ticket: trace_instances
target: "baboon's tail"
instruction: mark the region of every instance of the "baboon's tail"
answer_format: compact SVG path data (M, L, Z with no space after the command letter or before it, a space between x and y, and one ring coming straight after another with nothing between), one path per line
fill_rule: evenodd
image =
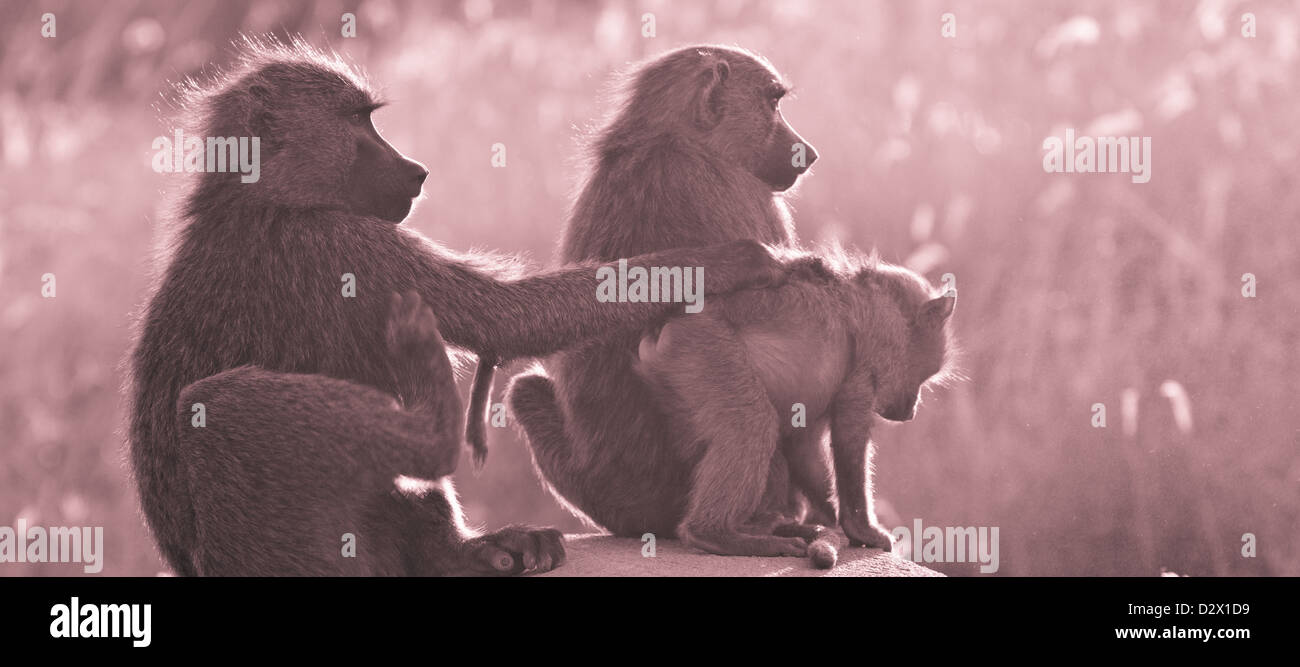
M839 552L844 546L837 533L833 530L825 530L812 541L808 548L809 557L814 566L820 569L832 569L837 562Z
M820 569L831 569L837 564L839 552L846 546L846 541L837 528L822 525L805 523L787 523L776 526L773 530L773 534L782 537L799 537L809 542L807 552L813 565Z
M498 357L491 353L481 353L479 357L476 372L472 383L471 394L466 420L466 439L472 449L475 471L482 470L487 454L486 433L486 424L488 417L488 406L495 367L499 361Z

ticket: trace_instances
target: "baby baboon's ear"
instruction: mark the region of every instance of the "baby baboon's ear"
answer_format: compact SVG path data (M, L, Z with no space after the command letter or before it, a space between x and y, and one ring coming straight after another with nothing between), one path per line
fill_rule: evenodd
M956 296L941 296L924 303L920 310L918 320L921 324L931 326L941 326L951 315L955 307Z

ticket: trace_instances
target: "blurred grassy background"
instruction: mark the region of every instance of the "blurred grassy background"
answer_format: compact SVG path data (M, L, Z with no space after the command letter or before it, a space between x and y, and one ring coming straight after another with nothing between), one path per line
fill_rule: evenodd
M426 200L407 223L455 248L481 247L525 254L549 264L578 169L578 130L604 113L601 94L615 69L648 55L692 42L735 43L764 53L798 85L785 116L823 155L797 197L797 223L804 240L835 237L923 270L934 280L953 272L961 298L956 317L969 382L933 393L913 424L878 429L878 491L888 525L1000 526L1001 574L1155 575L1163 568L1192 575L1300 575L1300 413L1296 405L1300 327L1300 190L1296 183L1300 96L1300 3L943 2L683 2L627 1L264 2L202 0L187 2L4 2L0 15L0 378L0 524L105 525L106 575L148 575L161 570L125 466L120 365L130 347L131 312L145 298L163 197L180 181L150 171L150 141L164 132L155 107L168 82L229 59L236 32L300 32L315 44L332 46L369 70L394 103L376 116L381 130L401 150L431 167ZM513 430L493 430L490 462L482 476L457 475L467 513L490 528L519 521L579 528L540 488ZM1090 134L1152 136L1155 158L1151 183L1134 186L1126 175L1044 174L1039 143L1069 126ZM1160 387L1179 382L1190 401L1192 428L1179 427ZM9 564L0 574L76 574L80 566ZM339 37L340 15L349 10L358 16L358 38ZM1121 394L1137 396L1128 434L1121 426ZM510 166L492 170L490 146L506 143ZM40 38L40 13L57 15L57 38ZM40 298L41 274L57 274L58 298ZM1258 299L1241 297L1241 274L1258 276ZM1256 14L1258 38L1240 36L1240 14ZM1242 534L1258 537L1258 558L1240 556ZM655 13L657 37L641 37L641 13ZM1108 428L1090 426L1094 403L1107 405ZM940 37L942 13L955 13L957 36ZM974 573L974 565L945 565L950 574Z

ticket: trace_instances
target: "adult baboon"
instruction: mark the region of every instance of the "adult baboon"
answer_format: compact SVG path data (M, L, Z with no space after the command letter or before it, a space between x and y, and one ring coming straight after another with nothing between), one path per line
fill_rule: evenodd
M776 245L793 244L793 225L783 194L817 158L816 151L786 123L777 105L788 88L768 62L742 49L711 46L677 49L638 67L627 80L626 99L617 115L592 145L591 169L563 234L563 259L570 262L611 260L623 255L690 247L736 239L752 239ZM675 534L688 508L696 465L707 450L707 434L688 427L679 415L667 415L648 384L632 372L641 332L627 332L608 337L600 344L563 353L545 365L555 381L540 373L515 377L508 398L516 418L525 431L539 471L561 500L617 535ZM728 369L728 358L742 350L726 326L714 326L707 344L720 355L714 369ZM769 473L767 463L731 471L745 488L762 484ZM735 405L767 401L760 386L737 385L731 399ZM750 553L803 553L795 541L748 545ZM739 424L754 438L767 431L762 424ZM721 415L717 423L737 424ZM695 318L711 318L707 308Z
M146 518L168 563L179 574L196 574L200 518L245 510L239 505L206 506L193 485L228 485L238 480L187 477L178 408L182 387L227 370L255 365L237 388L247 398L273 403L286 386L279 374L292 373L299 392L364 391L367 386L404 399L453 400L450 386L426 387L409 373L393 373L385 339L390 294L414 289L437 316L442 336L452 344L506 358L547 354L590 338L640 330L675 308L673 304L597 303L595 266L582 266L528 278L503 278L505 262L486 256L470 258L451 254L398 223L406 217L428 172L381 139L369 117L380 103L362 76L341 61L298 42L288 45L247 41L237 68L209 85L186 87L182 105L196 116L187 134L202 137L261 137L260 180L241 184L239 173L203 172L185 199L180 232L166 270L142 317L140 338L133 355L132 460ZM658 253L628 260L638 266L706 266L706 293L781 280L785 271L758 244L750 242ZM548 533L508 530L482 537L522 563L555 563L563 546ZM283 451L287 460L300 459L313 444L312 432L258 431L271 439L237 451L262 454L231 466L232 474L260 466ZM345 415L361 432L377 434L369 446L383 448L391 414L364 409ZM293 559L293 554L252 544L236 553L254 554L264 562ZM427 445L440 451L462 445L439 428ZM456 498L432 489L445 507L456 508ZM241 563L226 563L225 572L244 571ZM350 470L324 471L346 479ZM241 429L223 423L236 438Z

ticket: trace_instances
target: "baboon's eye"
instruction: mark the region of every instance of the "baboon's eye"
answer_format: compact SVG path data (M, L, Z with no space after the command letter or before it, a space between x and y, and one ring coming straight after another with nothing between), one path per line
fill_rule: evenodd
M379 106L373 105L358 109L351 114L348 119L350 123L363 126L370 124L373 111Z
M771 86L767 88L767 100L772 110L776 109L780 101L788 92L787 87L779 82L773 82Z
M350 123L363 126L369 126L372 122L372 115L374 111L384 106L384 102L380 101L371 103L355 110L348 118Z

